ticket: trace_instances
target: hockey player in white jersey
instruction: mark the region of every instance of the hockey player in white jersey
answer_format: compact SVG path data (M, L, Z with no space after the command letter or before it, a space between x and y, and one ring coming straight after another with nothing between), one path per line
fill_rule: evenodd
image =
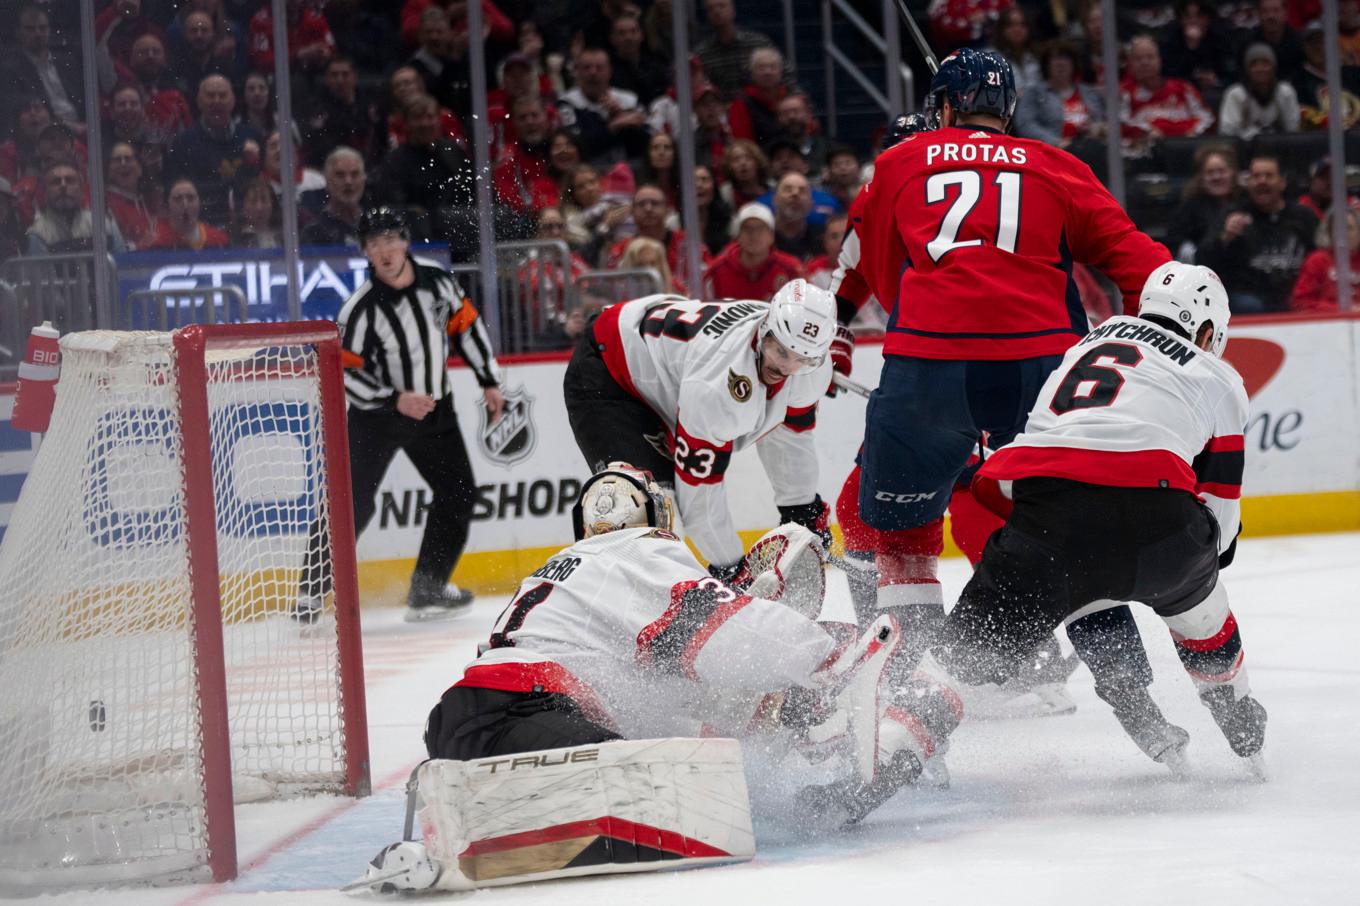
M1208 268L1170 261L1151 273L1140 296L1139 317L1113 317L1072 347L1042 388L1023 433L984 464L973 490L999 510L1012 505L1006 525L992 536L975 572L937 638L933 653L951 675L970 684L1003 680L1055 626L1101 600L1138 601L1152 607L1167 623L1183 665L1235 754L1255 760L1263 744L1267 712L1250 694L1240 635L1218 572L1232 561L1237 537L1248 401L1240 375L1221 357L1227 338L1228 298L1217 276ZM1159 758L1176 758L1188 738L1135 698L1115 704L1116 714L1136 743Z
M585 483L574 516L579 541L552 557L522 583L475 659L430 714L425 740L430 757L466 760L614 740L685 736L747 736L776 729L803 740L857 736L875 751L854 777L834 791L845 818L856 819L918 776L925 763L939 751L962 715L949 689L918 684L900 695L878 694L877 678L891 651L873 655L874 668L854 660L871 656L877 638L846 648L814 620L822 606L825 584L820 544L810 531L787 525L758 541L746 563L751 594L742 593L708 575L684 542L671 533L667 497L649 475L617 462ZM892 645L900 635L887 616L878 632Z
M829 509L817 494L818 464L813 439L817 406L830 385L831 367L827 354L837 327L833 296L801 279L784 285L771 301L706 302L669 295L654 295L608 307L589 325L565 373L564 394L574 437L593 472L612 461L627 461L650 472L666 487L672 486L683 525L716 576L730 579L740 568L743 552L727 503L722 481L733 452L755 445L773 486L781 521L801 524L828 540Z

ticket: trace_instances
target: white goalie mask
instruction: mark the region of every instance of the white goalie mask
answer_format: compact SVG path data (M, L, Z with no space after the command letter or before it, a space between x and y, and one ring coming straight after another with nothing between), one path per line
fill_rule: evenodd
M673 519L670 500L648 471L636 468L626 462L612 462L604 469L587 480L572 511L574 531L577 540L625 528L649 527L670 531Z
M746 557L746 571L752 578L746 592L752 596L781 602L808 619L815 619L823 606L826 588L825 555L819 538L811 531L799 525L790 523L771 530L753 544Z
M832 294L801 279L796 279L785 284L771 299L769 312L759 328L759 337L762 343L767 336L773 337L786 350L805 362L810 367L815 367L825 358L835 334L837 325L835 299Z
M1140 295L1138 316L1157 315L1175 323L1187 333L1192 342L1196 340L1203 324L1212 322L1213 330L1210 353L1221 358L1227 339L1227 326L1230 315L1228 295L1217 274L1208 267L1171 261L1159 267L1150 274Z

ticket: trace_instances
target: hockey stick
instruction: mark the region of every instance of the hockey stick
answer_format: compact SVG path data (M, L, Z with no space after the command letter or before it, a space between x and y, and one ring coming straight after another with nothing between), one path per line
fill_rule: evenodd
M938 61L928 42L907 7L905 0L896 0L897 8L903 20L906 24L932 75L938 72L939 66Z
M826 559L827 563L843 571L876 576L878 571L871 561L860 561L827 553Z
M833 372L832 381L833 385L840 389L854 394L866 399L870 397L871 389L852 380L839 372Z

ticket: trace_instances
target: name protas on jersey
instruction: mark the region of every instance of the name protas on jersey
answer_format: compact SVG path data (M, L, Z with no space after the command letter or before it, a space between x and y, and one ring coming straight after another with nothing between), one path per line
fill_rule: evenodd
M1027 164L1027 148L1014 146L1010 147L989 142L969 143L943 142L930 144L927 149L927 167L937 162L946 163L985 163L1023 165Z
M1178 365L1184 367L1196 357L1196 350L1182 341L1151 325L1112 321L1095 328L1081 340L1079 344L1086 345L1104 339L1125 339L1140 342L1162 353Z

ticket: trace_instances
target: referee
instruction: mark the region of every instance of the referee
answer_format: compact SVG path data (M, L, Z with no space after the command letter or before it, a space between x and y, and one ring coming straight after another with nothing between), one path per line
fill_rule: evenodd
M342 338L356 535L362 532L376 511L375 494L396 451L403 450L431 490L433 497L407 600L406 622L432 620L451 616L471 603L474 594L447 583L466 543L476 487L454 410L446 365L452 340L479 381L491 420L498 420L504 404L498 367L482 320L454 277L438 266L417 261L409 254L409 233L402 213L384 206L365 211L358 222L358 237L370 266L370 278L344 304L337 319ZM320 567L328 545L318 530L309 546L297 617L307 623L319 617L326 588Z

